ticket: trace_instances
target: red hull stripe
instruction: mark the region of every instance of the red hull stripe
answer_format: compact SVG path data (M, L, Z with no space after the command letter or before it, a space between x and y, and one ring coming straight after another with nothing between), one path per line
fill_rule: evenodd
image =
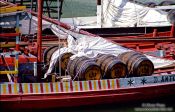
M11 84L8 84L8 88L9 94L12 94Z
M72 93L73 89L73 84L72 83L74 82L70 81L70 90Z
M43 84L41 82L40 85L41 93L44 93L43 86Z
M61 92L65 92L63 90L63 83L61 81L60 86Z
M89 90L92 90L92 85L91 81L87 81L89 82Z
M50 86L51 92L54 92L53 87L53 83L50 83Z
M80 89L80 91L83 91L83 88L81 80L79 83Z
M98 87L100 91L101 89L101 82L102 81L98 80Z
M107 80L108 89L111 89L110 86L111 88L110 84L110 80Z
M30 85L30 93L33 93L33 86L31 82Z

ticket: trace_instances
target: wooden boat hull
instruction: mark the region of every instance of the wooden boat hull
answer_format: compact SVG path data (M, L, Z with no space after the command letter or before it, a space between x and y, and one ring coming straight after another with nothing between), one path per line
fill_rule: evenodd
M114 79L101 80L81 81L62 82L40 83L18 83L10 84L8 83L0 84L1 90L1 94L0 103L2 108L18 109L25 108L45 108L68 107L85 105L89 105L109 103L117 102L118 103L151 99L168 96L175 95L175 76L174 72L167 75L159 75L151 76L126 78Z
M39 94L21 95L1 96L1 104L2 108L28 108L44 108L63 107L77 106L84 105L89 105L106 103L110 103L115 102L120 103L124 102L141 100L148 99L152 99L158 97L164 96L173 95L175 94L175 83L173 82L174 83L170 83L155 85L142 87L132 88L113 90L96 91L86 92L71 93L47 94Z

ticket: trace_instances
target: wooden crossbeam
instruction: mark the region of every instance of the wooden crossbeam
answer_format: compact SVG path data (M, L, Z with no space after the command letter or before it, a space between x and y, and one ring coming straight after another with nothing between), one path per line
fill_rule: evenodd
M26 6L12 6L14 7L1 8L0 9L0 14L9 13L18 11L22 11L26 9Z
M0 71L0 75L5 74L18 74L18 71Z
M19 33L2 33L1 32L0 37L10 37L19 36L21 34Z

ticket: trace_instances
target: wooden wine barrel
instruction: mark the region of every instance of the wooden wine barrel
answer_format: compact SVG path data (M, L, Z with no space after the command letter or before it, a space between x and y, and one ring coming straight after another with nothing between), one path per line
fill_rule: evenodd
M102 62L104 61L108 58L117 58L113 55L107 54L98 54L97 58L96 56L97 60L97 64L102 68L103 71L105 66Z
M48 65L50 61L52 55L58 48L58 46L53 46L46 48L44 51L43 56L43 60L46 65Z
M99 80L101 77L101 71L100 67L96 64L95 60L87 58L88 57L77 57L74 59L69 61L67 68L67 71L70 76L71 74L72 79L79 80Z
M69 59L73 54L69 52L65 53L64 53L59 56L59 58L57 58L56 66L55 67L52 72L56 72L59 73L59 60L61 60L61 64L60 62L61 66L61 73L64 74L65 74L65 70L66 70ZM44 58L43 56L44 62L47 66L48 65L49 65L52 55L58 48L58 46L50 46L52 47L48 47L47 50L46 48L43 54ZM45 68L48 69L48 66Z
M83 56L84 57L76 57L75 59L71 60L69 60L67 67L67 71L70 76L73 77L74 77L76 73L75 66L80 62L84 60L88 60L88 58Z
M115 56L114 55L106 54L101 54L97 56L97 63L101 68L103 76L103 78L119 78L126 77L127 75L128 69L127 71L127 66Z
M147 76L152 75L152 74L154 71L154 66L152 62L145 56L143 54L131 51L130 52L126 52L118 56L119 60L120 58L122 62L126 64L129 72L129 76Z
M56 66L55 65L56 72L59 72L59 63L61 66L61 73L65 75L65 71L67 68L67 66L71 56L74 55L70 52L66 52L68 53L64 53L60 55L57 59ZM61 61L60 62L60 60L61 60Z

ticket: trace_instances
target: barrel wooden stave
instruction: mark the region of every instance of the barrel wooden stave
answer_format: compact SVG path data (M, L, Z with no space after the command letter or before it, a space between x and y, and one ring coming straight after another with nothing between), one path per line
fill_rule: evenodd
M104 72L105 66L108 61L109 57L110 59L113 58L111 59L117 58L113 55L107 54L100 54L96 57L97 59L97 63L101 68L102 72Z
M138 76L148 76L152 75L154 71L154 67L153 63L149 60L148 60L146 58L142 59L138 60L138 61L133 67L133 75L135 73L140 75Z
M100 68L96 63L94 59L90 59L86 57L77 57L74 59L69 61L67 68L68 74L71 75L72 79L79 80L99 80L101 77L101 70Z
M106 74L106 78L113 78L111 79L118 78L122 78L127 77L127 73L128 75L127 71L128 73L127 66L119 60L118 59L114 59L109 61L108 62L106 65L105 70Z
M78 64L81 66L77 67L76 73L82 74L80 75L79 76L80 79L89 80L97 80L101 79L101 70L99 66L98 66L94 60L86 60L82 61Z
M117 57L122 60L121 61L126 64L129 72L129 76L147 76L152 75L152 74L154 71L154 66L152 62L144 55L143 54L131 51L130 52L126 52L122 54L121 54Z
M117 78L126 77L127 75L127 68L125 64L119 60L116 56L108 54L100 54L100 57L97 57L97 63L101 68L103 76L103 78ZM119 67L121 68L118 68Z
M44 50L43 56L43 60L46 65L48 65L50 61L52 55L58 48L58 46L51 46L47 48Z
M62 54L57 58L57 61L55 67L57 73L60 73L60 71L58 70L61 70L61 75L65 75L65 72L67 68L68 63L70 58L73 54L71 52L67 52ZM61 65L61 69L60 69L59 68L59 63ZM61 59L61 64L60 62Z
M72 77L75 77L76 73L76 68L79 62L85 60L89 59L88 58L83 56L84 57L76 57L75 59L71 60L70 59L68 63L67 70L68 74Z

